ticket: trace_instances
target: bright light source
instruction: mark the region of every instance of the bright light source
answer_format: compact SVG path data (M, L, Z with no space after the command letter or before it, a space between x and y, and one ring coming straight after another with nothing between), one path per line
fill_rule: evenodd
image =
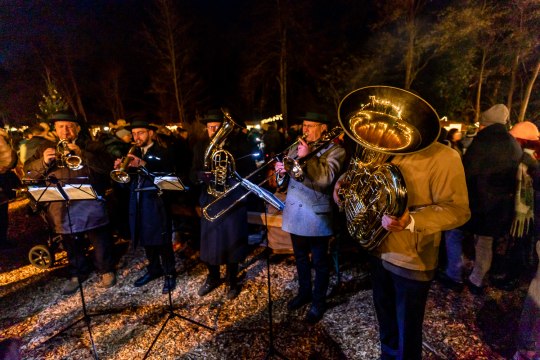
M108 126L106 126L102 129L104 129L104 131L108 132L110 129Z

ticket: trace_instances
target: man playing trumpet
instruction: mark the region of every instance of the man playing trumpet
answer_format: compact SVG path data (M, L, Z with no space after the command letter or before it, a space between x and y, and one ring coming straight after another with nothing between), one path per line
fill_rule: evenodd
M101 144L84 137L81 131L80 120L68 112L60 112L53 115L52 119L57 135L62 141L62 147L50 141L42 145L34 155L25 162L24 168L26 176L32 179L45 181L51 186L64 183L70 184L79 183L91 184L99 197L95 200L82 200L72 202L68 205L62 202L51 202L45 205L47 220L56 234L62 234L62 241L67 254L71 277L62 291L65 295L74 293L78 288L79 280L84 281L88 276L91 270L91 266L85 255L84 237L88 237L94 248L94 266L101 275L100 287L108 288L116 283L113 260L112 245L112 238L104 199L102 198L109 183L108 176L110 169L107 165L111 163L107 153Z
M162 292L164 295L176 287L176 279L175 260L171 238L171 220L168 207L165 198L159 194L153 182L154 176L148 172L172 172L172 165L167 150L154 141L154 135L157 128L143 120L135 120L126 129L131 130L136 148L127 155L130 159L128 165L130 169L134 176L126 181L131 181L131 189L129 211L129 217L131 236L135 246L139 244L143 246L148 260L147 272L133 283L135 287L141 287L165 274L165 278ZM122 159L116 159L114 166L116 170L121 166Z
M332 196L333 182L340 174L346 155L344 148L335 143L331 142L306 162L303 169L304 180L300 182L291 177L289 181L283 216L282 230L290 233L295 257L298 277L299 289L298 294L287 304L288 310L295 310L311 302L311 306L306 316L306 322L315 323L321 319L326 309L326 294L329 282L328 245L333 232L333 219ZM299 139L298 147L290 150L288 157L299 159L304 158L314 150L314 146L309 146L320 140L324 133L328 131L329 120L326 115L309 112L303 117L303 137ZM275 166L276 173L280 176L285 176L287 172L283 162L277 162ZM311 262L315 270L315 278L312 290L311 271Z

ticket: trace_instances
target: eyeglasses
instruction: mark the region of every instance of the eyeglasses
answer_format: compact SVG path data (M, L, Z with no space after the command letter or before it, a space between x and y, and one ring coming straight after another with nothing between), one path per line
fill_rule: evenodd
M213 130L217 130L221 125L216 125L212 126L207 126L207 129Z
M323 125L321 124L315 124L311 125L307 124L303 124L302 126L303 128L307 128L309 129L317 127Z

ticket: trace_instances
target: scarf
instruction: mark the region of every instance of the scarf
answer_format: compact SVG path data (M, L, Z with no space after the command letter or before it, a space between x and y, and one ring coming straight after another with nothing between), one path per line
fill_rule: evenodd
M527 173L528 166L523 163L520 163L516 176L517 181L517 185L515 199L515 213L510 232L511 235L515 237L520 238L527 234L533 223L534 199L534 193L531 176Z

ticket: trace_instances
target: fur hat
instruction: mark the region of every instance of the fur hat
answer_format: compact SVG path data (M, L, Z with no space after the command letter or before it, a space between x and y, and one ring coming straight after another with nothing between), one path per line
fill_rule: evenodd
M124 136L131 135L131 132L125 129L122 129L118 130L115 134L119 139L120 137L120 139L124 137Z
M516 123L509 132L516 138L527 140L539 140L539 131L537 127L534 123L527 121Z
M496 104L481 114L480 124L484 126L488 126L497 123L502 124L506 124L509 116L509 111L507 107L503 104Z

